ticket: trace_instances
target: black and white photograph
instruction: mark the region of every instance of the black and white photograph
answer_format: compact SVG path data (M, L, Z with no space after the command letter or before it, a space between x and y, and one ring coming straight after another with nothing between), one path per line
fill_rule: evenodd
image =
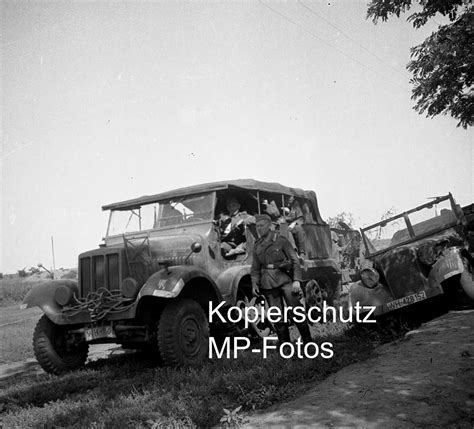
M440 428L465 429L474 427L474 11L472 0L57 0L0 0L0 428L180 429L185 428Z

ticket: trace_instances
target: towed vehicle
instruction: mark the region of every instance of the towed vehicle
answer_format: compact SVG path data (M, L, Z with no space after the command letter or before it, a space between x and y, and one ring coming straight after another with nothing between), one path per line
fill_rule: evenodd
M416 305L417 310L421 305L441 301L445 307L456 309L471 307L474 303L474 288L473 273L474 261L472 255L473 249L469 245L466 219L460 206L456 204L452 195L448 194L412 209L361 229L362 240L364 248L364 258L359 280L352 285L349 291L349 306L358 302L362 305L376 306L374 314L379 316L408 308Z
M238 200L241 212L251 215L264 213L270 201L273 208L287 207L291 199L304 208L305 252L301 262L305 285L319 285L311 290L317 301L329 300L335 295L340 276L337 264L331 257L332 252L329 226L321 218L315 193L274 183L261 182L248 179L198 185L106 205L101 208L110 213L106 235L98 248L80 254L78 259L78 280L53 280L33 288L24 299L23 308L38 306L44 313L34 330L33 345L36 358L46 372L57 374L80 367L86 362L90 343L117 343L126 348L147 350L165 365L174 366L199 363L208 355L209 336L225 336L234 331L235 325L220 321L209 323L209 303L216 307L223 302L228 306L257 305L256 297L252 297L250 271L256 233L251 223L243 226L244 243L240 244L238 252L223 253L223 232L219 224L229 198ZM251 325L252 335L267 336L270 328L257 321ZM280 233L290 235L289 226L283 220L279 225Z

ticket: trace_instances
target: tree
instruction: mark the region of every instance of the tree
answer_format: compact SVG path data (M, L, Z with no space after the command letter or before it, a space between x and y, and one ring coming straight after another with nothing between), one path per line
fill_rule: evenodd
M458 126L465 128L474 124L474 92L473 88L474 62L474 9L471 0L416 0L421 6L421 11L412 14L406 20L412 22L415 28L419 28L438 13L448 17L450 24L439 26L437 31L433 33L421 44L411 48L411 59L406 68L414 75L410 81L414 86L412 90L412 99L417 101L413 108L421 114L426 113L427 117L450 113L452 117L459 120ZM367 17L377 23L379 19L386 22L391 14L398 16L412 7L412 0L371 0L368 6Z
M392 206L383 213L381 217L380 221L383 221L389 219L397 214L397 210L396 208ZM379 240L381 239L383 230L384 227L382 225L378 227L377 236L376 234L376 239Z
M354 221L354 217L352 213L348 212L342 212L332 217L327 218L327 222L331 228L340 228L341 226L341 222L345 224L349 227L352 228L353 223Z

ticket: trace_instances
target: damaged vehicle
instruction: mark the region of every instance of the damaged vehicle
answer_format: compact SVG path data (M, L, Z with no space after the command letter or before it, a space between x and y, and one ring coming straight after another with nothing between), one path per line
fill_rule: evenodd
M467 238L466 221L462 209L449 194L390 218L361 229L365 257L360 274L361 279L353 284L349 292L349 301L351 306L356 304L376 306L375 315L382 315L414 305L422 305L435 299L452 308L462 308L472 306L474 302L473 259Z
M223 253L224 232L220 223L226 216L226 202L231 198L238 201L241 211L249 215L261 214L271 205L274 213L296 201L304 210L304 255L301 259L305 285L311 285L316 300L332 300L341 276L337 265L331 258L332 252L329 227L321 218L315 193L272 183L242 179L193 186L106 205L101 208L110 213L106 235L99 248L80 254L78 262L78 280L54 280L32 289L25 298L23 308L37 306L44 312L34 331L33 344L36 358L45 371L57 374L80 367L86 362L90 343L117 343L127 348L148 350L165 365L174 366L198 363L208 355L209 336L229 335L235 326L223 322L208 324L209 303L242 306L257 304L251 293L250 267L256 234L251 222L239 226L243 237L236 252ZM251 325L253 335L268 335L268 327L257 322ZM291 230L284 217L276 224L282 234L291 235Z

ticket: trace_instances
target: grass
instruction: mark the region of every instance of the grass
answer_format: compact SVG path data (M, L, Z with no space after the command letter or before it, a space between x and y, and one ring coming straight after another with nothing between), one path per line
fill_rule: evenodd
M22 361L33 357L32 340L34 328L41 314L41 310L37 308L32 308L23 310L19 309L19 304L6 307L2 307L0 311L0 364Z
M241 405L244 411L261 409L296 396L326 377L351 363L368 358L372 353L376 344L385 339L378 334L369 335L356 329L341 334L317 338L316 342L331 341L334 345L334 357L330 359L283 359L275 353L264 359L259 355L244 352L236 359L210 360L199 368L174 369L157 367L142 355L136 354L115 357L90 363L82 370L56 377L43 374L34 379L22 379L0 391L0 427L44 428L63 427L92 427L109 428L122 427L145 428L160 424L164 427L184 427L184 422L191 422L199 427L215 426L224 414L223 409L233 410ZM340 331L340 327L334 327L335 331Z
M21 302L28 292L30 290L37 285L38 285L50 280L48 273L43 272L36 274L23 277L19 277L18 274L7 274L0 278L0 308L6 306ZM77 279L77 269L60 269L54 271L54 279Z
M30 290L35 286L44 282L41 280L33 281L26 278L20 278L16 276L12 278L4 278L0 280L0 307L9 306L13 304L21 302L28 292Z
M20 278L16 276L0 278L0 364L22 361L33 357L32 342L33 331L41 312L38 308L20 310L20 304L27 292L37 285L42 283L42 280L34 280L26 278Z
M244 352L236 359L212 359L198 368L171 369L161 368L141 354L122 355L88 363L84 369L60 376L43 374L0 382L0 428L52 428L61 427L114 428L118 427L143 428L169 427L178 428L194 425L201 427L215 426L226 413L223 409L234 410L235 423L242 420L241 411L235 411L240 407L245 411L264 409L275 403L283 402L302 393L327 376L350 364L370 357L377 344L395 339L400 335L400 329L375 330L368 328L347 329L347 325L329 324L312 327L316 343L333 342L334 357L330 359L284 359L274 352L265 360L261 355ZM18 303L35 283L4 278L0 283L2 302L0 312L0 340L1 348L0 363L24 360L33 355L31 343L34 326L41 312L38 308L21 311Z

